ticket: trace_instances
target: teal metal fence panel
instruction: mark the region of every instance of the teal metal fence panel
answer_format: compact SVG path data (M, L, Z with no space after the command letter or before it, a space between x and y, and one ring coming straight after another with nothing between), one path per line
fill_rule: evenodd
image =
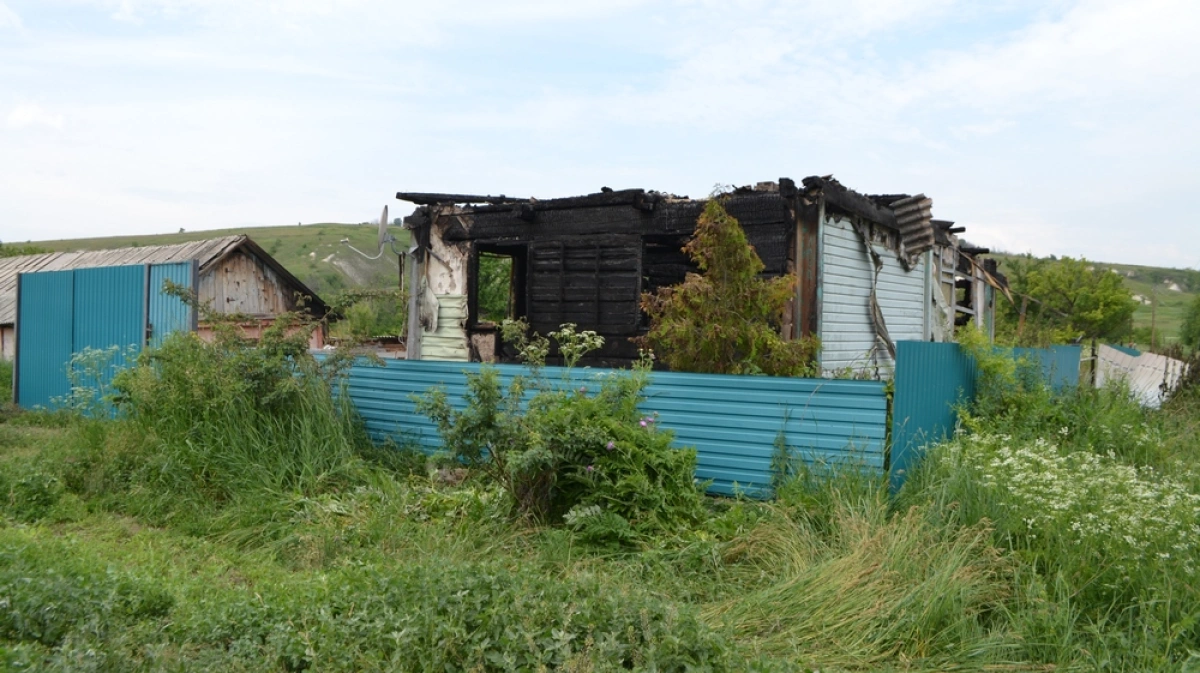
M1013 348L1013 356L1020 358L1025 358L1038 366L1044 379L1056 390L1061 390L1077 386L1079 382L1079 376L1082 352L1082 347L1078 345L1059 345L1046 348Z
M697 478L711 482L710 492L729 495L738 492L760 495L772 484L772 462L781 439L796 459L830 462L852 461L883 470L887 404L883 383L867 381L838 381L765 377L725 376L657 372L652 375L641 410L647 414L658 414L660 426L675 432L675 445L698 450ZM461 409L465 406L466 372L478 372L479 364L420 361L390 361L384 366L354 366L349 373L347 392L374 439L414 443L429 451L442 446L435 425L416 411L414 398L437 386L444 388L452 404ZM548 380L573 387L598 386L598 378L611 374L611 370L575 369L564 382L562 369L546 368ZM527 370L518 366L496 366L505 384Z
M184 287L193 287L195 280L194 263L119 266L21 274L19 280L18 328L16 381L19 405L26 408L38 407L55 408L57 400L71 393L69 369L73 357L89 348L110 353L84 364L78 384L99 391L106 391L115 373L130 364L130 359L146 345L148 330L153 336L151 344L156 346L172 331L194 329L195 318L191 308L178 299L162 292L162 281L169 279Z
M74 280L72 271L57 271L19 275L18 280L18 299L17 344L15 382L15 401L20 407L29 408L37 406L50 407L53 399L67 395L70 389L65 368L72 352Z
M192 288L197 271L195 261L172 264L159 264L150 266L149 289L149 346L158 348L169 334L178 331L194 331L196 327L196 312L194 306L190 306L179 297L163 292L164 284L167 280L181 288Z
M924 446L941 441L952 434L958 421L954 406L961 401L973 399L975 391L975 365L957 344L908 341L899 341L897 345L896 369L894 380L892 443L889 470L893 486L898 487L919 456L919 452Z
M143 345L146 321L145 290L147 268L143 265L74 270L74 286L73 354L79 354L87 349L112 350L111 354L87 365L95 370L81 372L85 377L79 384L101 392L106 391L116 371L128 366L128 359L136 355Z
M956 405L973 400L976 392L976 366L957 343L897 342L897 363L894 385L892 440L890 471L893 486L898 487L924 447L951 436L957 424ZM1078 385L1081 347L1072 345L1042 349L1026 348L1012 349L1011 355L1032 364L1028 375L1041 378L1057 391Z

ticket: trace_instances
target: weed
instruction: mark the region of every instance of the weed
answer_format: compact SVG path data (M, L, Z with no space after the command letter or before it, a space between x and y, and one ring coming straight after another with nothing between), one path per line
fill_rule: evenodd
M484 473L510 495L519 511L537 520L552 521L564 517L567 524L591 541L622 544L694 523L701 515L699 490L694 482L695 452L671 447L672 434L657 428L657 419L640 414L637 407L647 380L648 362L627 373L611 373L577 388L570 378L571 366L603 340L591 332L576 333L572 324L552 334L567 365L558 385L542 376L541 360L548 351L548 340L537 336L515 342L531 363L530 375L515 377L505 392L496 369L486 367L468 377L465 410L455 410L443 390L432 390L417 406L438 424L446 448L455 459ZM534 391L527 401L525 391Z

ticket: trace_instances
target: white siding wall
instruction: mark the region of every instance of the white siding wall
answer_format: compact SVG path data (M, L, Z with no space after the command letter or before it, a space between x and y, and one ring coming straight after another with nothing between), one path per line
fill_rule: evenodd
M439 303L437 331L432 332L422 331L421 352L421 359L428 360L457 361L469 361L469 352L465 324L467 317L467 295L441 295L437 297Z
M882 376L889 377L894 364L882 341L875 338L869 311L869 295L874 268L859 237L848 219L827 217L823 223L821 259L821 365L827 374L847 369L873 375L877 365ZM910 273L904 270L894 252L881 244L874 243L884 265L878 280L877 295L892 341L925 339L926 283L925 256Z
M11 360L15 359L15 325L7 325L5 326L0 326L0 359L7 360Z

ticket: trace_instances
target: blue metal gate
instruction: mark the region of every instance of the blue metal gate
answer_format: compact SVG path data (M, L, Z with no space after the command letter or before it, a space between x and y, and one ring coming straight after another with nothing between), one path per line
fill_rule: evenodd
M67 395L70 388L64 367L73 354L73 321L74 271L57 271L19 275L17 287L17 340L14 400L18 405L28 408L37 405L48 406L50 400Z
M152 265L149 270L148 334L149 346L158 348L169 334L176 331L195 331L197 327L197 315L194 307L190 306L177 296L163 291L164 283L168 281L182 288L193 288L197 286L198 265L194 260L189 262Z
M168 279L184 287L194 287L194 262L178 264L120 266L19 274L18 281L16 384L14 398L18 406L54 408L71 392L70 368L73 357L89 348L98 350L117 349L94 373L98 378L80 382L88 387L98 389L109 384L116 371L129 364L127 359L147 344L157 345L172 331L193 329L195 324L194 310L176 297L162 293L162 281Z

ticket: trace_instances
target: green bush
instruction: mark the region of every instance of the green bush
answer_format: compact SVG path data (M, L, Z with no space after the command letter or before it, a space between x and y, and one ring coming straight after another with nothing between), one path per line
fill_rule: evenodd
M26 522L34 522L48 515L62 497L64 491L62 483L56 476L35 468L26 468L7 473L0 473L0 498L4 498L0 505L0 511L16 520Z
M477 300L479 320L499 323L511 316L511 310L513 281L512 280L514 257L495 255L485 253L479 256L478 276L477 285L478 289Z
M396 290L374 289L356 289L339 292L331 301L332 311L342 317L331 328L332 335L353 343L359 343L383 336L400 337L406 334L407 312L407 294Z
M468 375L467 409L454 410L444 390L432 389L417 406L437 423L446 449L455 460L479 470L503 486L521 512L540 520L564 519L571 526L596 542L628 542L695 522L703 513L699 490L694 481L695 451L671 448L672 433L656 428L656 418L643 416L637 408L648 380L648 366L644 364L631 371L598 377L591 388L570 383L571 366L600 340L592 332L576 333L572 324L553 334L568 365L561 382L552 382L543 375L539 359L549 350L543 341L517 342L534 359L529 376L516 376L505 392L496 369L484 366L478 374Z
M717 198L710 199L696 224L694 236L683 249L702 273L688 273L683 283L642 295L641 308L650 318L649 331L639 341L644 347L655 350L667 366L676 371L784 376L813 376L817 370L815 359L820 343L814 338L787 340L779 333L785 309L794 299L798 277L789 275L767 280L758 277L765 267L736 219L729 215Z
M173 333L159 349L144 351L133 366L117 374L113 384L119 417L114 420L84 420L71 426L70 455L63 459L62 480L75 492L101 500L116 509L160 521L175 518L194 520L201 531L215 524L199 515L236 506L229 517L247 516L249 521L220 524L237 526L277 518L269 503L286 503L294 499L337 490L360 481L366 467L358 454L370 445L346 397L331 395L331 376L307 352L307 331L280 319L256 344L243 340L233 328L219 332L216 340L208 343L192 333Z

